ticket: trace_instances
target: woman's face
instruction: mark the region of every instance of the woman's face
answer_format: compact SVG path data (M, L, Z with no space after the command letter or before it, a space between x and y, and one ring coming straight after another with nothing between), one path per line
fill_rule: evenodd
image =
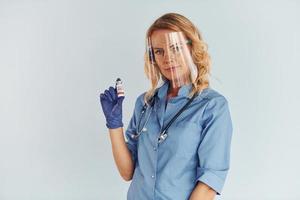
M190 46L187 44L187 40L183 33L165 29L161 29L153 32L151 36L151 42L155 61L164 77L170 80L175 86L177 81L180 86L182 81L186 83L189 78L190 71L189 66L189 62L191 62Z

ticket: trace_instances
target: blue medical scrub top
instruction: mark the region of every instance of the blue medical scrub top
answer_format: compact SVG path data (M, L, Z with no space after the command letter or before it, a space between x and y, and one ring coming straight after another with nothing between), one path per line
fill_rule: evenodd
M177 96L166 100L169 82L165 82L159 89L151 115L149 107L141 119L141 111L144 104L144 93L139 96L136 101L133 115L125 133L127 146L131 153L135 166L133 177L127 195L127 200L188 200L198 181L205 183L213 189L220 195L223 186L229 169L230 159L230 148L232 133L232 123L228 103L225 97L210 87L203 90L201 94L197 96L184 112L178 117L168 130L168 137L162 143L158 144L158 139L160 132L163 128L177 112L180 108L184 106L190 97L188 95L192 88L191 84L182 86L179 91ZM130 136L137 133L137 127L139 123L141 129L148 116L150 115L146 128L136 140Z

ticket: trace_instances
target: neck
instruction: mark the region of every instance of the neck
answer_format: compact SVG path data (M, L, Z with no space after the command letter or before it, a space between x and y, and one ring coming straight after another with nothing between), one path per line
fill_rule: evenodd
M178 95L178 90L179 92L180 87L175 88L171 87L170 87L168 91L168 93L167 98L170 99L168 98L174 97Z
M181 87L173 88L172 87L169 89L169 93L172 93L177 94L180 88Z

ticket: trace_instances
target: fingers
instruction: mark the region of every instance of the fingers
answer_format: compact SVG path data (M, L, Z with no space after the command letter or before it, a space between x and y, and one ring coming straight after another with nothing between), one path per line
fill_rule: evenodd
M102 93L100 95L100 100L101 104L105 101L110 101L106 94Z
M125 97L123 96L122 96L118 98L117 103L119 105L121 105Z
M100 101L102 108L102 109L105 114L106 108L106 106L109 101L106 95L102 93L100 95Z
M116 89L112 87L109 87L109 91L113 99L116 100L118 98L116 93Z
M102 100L106 100L107 98L105 94L101 93L100 96L101 101Z
M112 96L109 91L110 90L105 90L104 94L106 95L109 100L109 101L113 102L114 101Z
M110 86L109 88L104 91L105 92L100 94L100 98L108 100L112 102L114 101L118 101L118 102L122 103L123 100L124 98L125 97L121 98L122 97L118 98L116 90L114 87Z
M100 94L100 98L103 98L108 100L112 102L116 101L118 99L115 88L111 87L108 88L110 89L107 89L104 91L105 92Z

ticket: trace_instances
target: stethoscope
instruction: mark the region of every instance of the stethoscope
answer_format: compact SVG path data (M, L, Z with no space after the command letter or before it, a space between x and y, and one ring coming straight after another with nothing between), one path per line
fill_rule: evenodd
M139 121L137 125L137 133L131 135L131 138L136 139L138 139L141 134L147 130L146 127L150 118L155 102L155 99L157 95L157 91L156 91L149 101L149 105L148 106L146 102L143 107L142 107L140 119L137 121ZM192 102L197 95L198 97L198 93L196 92L189 100L174 116L170 121L162 130L158 138L158 142L159 144L163 142L168 137L168 133L167 132L169 128L172 124L178 117ZM141 122L143 118L147 111L148 107L151 107L148 109L150 109L145 121L143 124L142 128L140 128Z

